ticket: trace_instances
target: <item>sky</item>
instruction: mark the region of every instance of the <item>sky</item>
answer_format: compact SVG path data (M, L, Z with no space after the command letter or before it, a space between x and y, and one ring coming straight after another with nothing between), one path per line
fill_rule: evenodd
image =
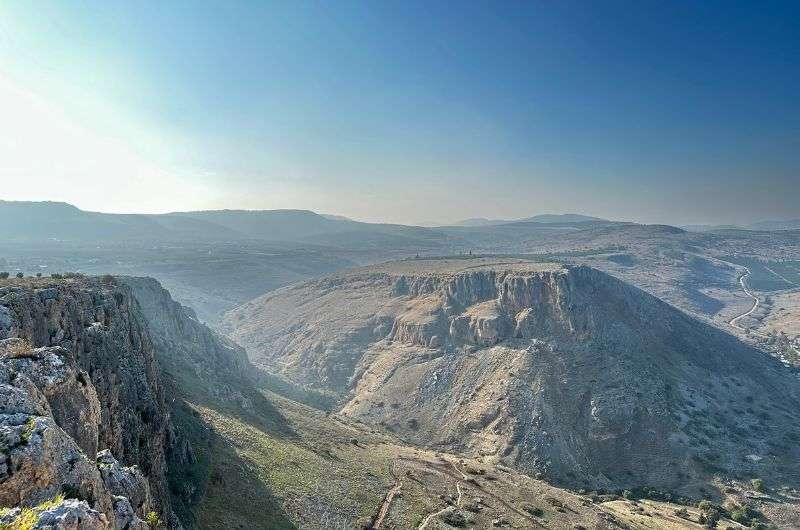
M63 200L90 211L149 212L228 208L301 208L368 221L440 223L473 217L518 218L543 213L576 212L616 219L668 223L740 223L800 216L800 2L681 1L482 1L282 2L190 1L151 2L3 0L0 4L0 200Z

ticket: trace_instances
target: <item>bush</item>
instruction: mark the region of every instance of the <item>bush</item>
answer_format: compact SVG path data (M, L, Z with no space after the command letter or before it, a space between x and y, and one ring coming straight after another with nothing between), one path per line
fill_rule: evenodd
M753 489L758 492L762 492L764 491L764 487L763 480L761 479L755 478L757 479L752 479L750 482Z
M525 509L529 514L535 517L541 517L544 515L544 511L541 508L533 506L526 506Z
M697 505L697 506L701 511L706 512L716 509L716 506L711 502L707 500L701 500Z
M24 339L17 339L10 344L6 344L4 354L10 358L23 358L32 356L33 349L30 343Z
M146 517L146 521L149 526L151 530L161 529L165 528L165 526L161 519L158 513L154 511L150 511Z
M51 278L56 279L60 279L62 278L62 274L58 273L51 273Z
M115 283L115 279L113 275L109 274L105 274L100 277L100 281L105 284L113 284Z
M10 274L9 272L5 271L1 272L0 273L0 279L5 279L9 278Z
M449 512L444 515L442 519L446 523L451 526L459 528L466 527L467 523L466 517L462 513L456 512Z
M21 272L18 272L16 275L17 278L23 278L24 276L25 275Z

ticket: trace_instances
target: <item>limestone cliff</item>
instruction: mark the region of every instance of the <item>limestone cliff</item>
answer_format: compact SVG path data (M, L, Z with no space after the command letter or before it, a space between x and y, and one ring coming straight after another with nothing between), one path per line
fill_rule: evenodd
M170 469L180 469L194 457L191 443L174 427L171 417L176 392L190 393L193 388L177 388L189 378L195 387L208 382L209 390L220 398L245 407L250 398L243 395L238 381L244 381L248 364L244 351L208 329L154 280L147 278L107 278L103 281L80 277L59 280L47 279L7 280L0 288L0 432L2 455L0 466L0 507L34 507L49 503L39 511L55 510L65 522L75 517L96 520L99 527L146 528L145 518L154 511L169 527L179 527L170 499L176 499L182 504L181 492L167 486ZM59 494L68 498L53 505L52 499ZM194 492L203 484L195 483L190 485Z
M3 515L3 523L10 524L20 515L20 507L34 508L48 505L38 511L38 519L40 526L53 519L54 528L149 528L144 520L153 508L149 482L136 467L122 467L107 448L95 456L98 445L101 420L101 406L95 389L86 372L77 368L73 354L61 347L46 347L33 349L22 339L0 339L0 457L0 506L17 508ZM83 521L83 526L69 526L69 520Z
M778 363L727 334L699 322L645 292L593 268L498 260L412 260L351 271L277 291L231 312L225 320L233 338L247 347L252 361L295 382L324 390L340 398L341 413L372 423L380 423L415 443L480 455L577 487L630 487L650 485L693 493L716 474L740 477L769 476L778 481L797 481L797 446L800 394L797 379Z

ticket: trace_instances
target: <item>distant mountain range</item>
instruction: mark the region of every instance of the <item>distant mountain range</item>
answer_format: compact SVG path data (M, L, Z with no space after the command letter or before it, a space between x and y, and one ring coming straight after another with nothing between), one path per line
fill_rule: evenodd
M0 201L0 241L58 241L76 243L129 242L197 242L264 241L346 248L411 250L418 252L456 250L478 246L484 248L520 248L520 243L541 239L543 234L567 233L635 224L617 222L579 214L545 214L517 220L486 219L480 218L467 219L449 226L429 227L361 222L337 215L324 215L306 210L218 210L179 212L160 214L121 214L90 212L62 202L26 202ZM769 230L800 229L800 220L760 222L746 227L693 225L684 228L693 231L709 231L727 229Z
M358 222L339 215L323 215L307 210L218 210L179 212L160 214L116 214L85 211L64 202L30 202L0 201L0 222L4 229L0 236L2 240L88 242L115 240L146 241L213 241L246 240L304 242L318 244L346 243L354 239L376 245L414 246L424 248L435 242L440 245L444 241L454 241L461 237L458 228L478 228L521 223L558 224L608 222L598 218L574 214L542 215L514 221L478 219L459 222L456 226L435 228L390 224Z
M523 222L533 222L546 224L553 223L568 223L591 222L610 222L601 218L577 214L542 214L531 217L513 220L478 218L471 218L459 221L449 226L477 227L482 226L490 226Z
M800 219L793 219L791 220L770 220L754 223L748 226L749 229L758 230L795 230L800 229Z
M421 235L427 237L429 229L399 225L363 223L338 216L327 216L304 210L221 210L181 212L162 214L115 214L84 211L63 202L22 202L0 201L0 224L4 229L0 239L11 240L51 240L83 242L126 239L131 240L193 240L202 241L247 240L285 241L312 240L336 234L343 235L351 233L380 234L396 237Z
M683 225L680 227L688 231L697 232L705 232L723 230L744 230L767 231L800 230L800 219L793 219L789 220L770 220L762 221L745 225L733 225L729 224L723 225L701 224Z

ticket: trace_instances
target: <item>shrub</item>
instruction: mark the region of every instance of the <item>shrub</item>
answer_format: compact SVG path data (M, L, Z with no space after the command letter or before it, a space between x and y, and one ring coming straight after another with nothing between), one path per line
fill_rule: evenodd
M544 515L544 511L541 508L533 506L526 506L525 509L529 514L535 517L541 517Z
M762 492L764 491L764 487L763 480L761 479L755 478L757 479L752 479L750 482L753 489L758 492Z
M9 278L10 274L9 272L5 271L1 272L0 273L0 279L5 279Z
M37 272L36 275L37 278L41 278L42 277L42 273L41 272Z
M64 499L62 495L58 495L52 499L34 507L24 507L16 518L7 527L4 523L3 528L22 529L31 529L36 527L41 513L61 503Z
M23 278L24 276L25 275L21 272L18 272L16 275L17 278Z
M51 278L57 279L61 279L62 278L62 274L58 273L51 273Z
M105 274L100 277L100 281L105 284L113 284L115 283L115 279L113 275L109 274Z
M466 517L462 513L456 512L447 512L443 517L443 521L449 525L455 527L459 528L466 527L467 523Z
M701 500L697 505L698 508L704 512L707 512L717 508L716 507L712 502L711 502L707 500Z
M150 511L146 517L146 521L149 526L151 530L161 529L165 528L165 526L161 519L158 513L154 511Z
M26 339L19 339L6 346L4 354L8 357L13 358L23 358L32 356L32 352L33 350L31 345Z

